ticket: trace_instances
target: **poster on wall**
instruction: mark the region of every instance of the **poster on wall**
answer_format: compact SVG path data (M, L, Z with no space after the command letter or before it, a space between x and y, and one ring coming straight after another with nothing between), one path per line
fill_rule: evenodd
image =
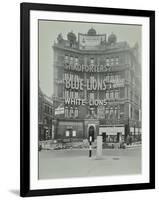
M21 3L21 10L21 136L21 196L26 196L99 192L153 188L155 187L154 172L154 126L154 100L154 33L154 11L134 10L72 6Z

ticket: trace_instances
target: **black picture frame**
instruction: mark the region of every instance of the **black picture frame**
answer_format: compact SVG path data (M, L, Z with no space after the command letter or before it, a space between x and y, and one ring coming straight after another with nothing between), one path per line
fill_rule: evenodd
M20 24L21 28L20 31L21 43L20 50L21 48L20 60L21 70L20 75L21 79L20 84L20 99L21 103L20 110L21 110L20 114L21 118L20 127L20 133L21 131L20 140L20 196L25 197L32 196L55 195L68 194L87 193L104 192L117 191L132 190L151 189L155 189L155 11L145 10L137 10L125 9L111 8L93 7L89 7L66 5L59 5L27 3L21 3L20 8ZM150 173L150 179L148 183L125 184L121 185L112 185L92 186L84 187L62 188L43 189L31 190L30 187L30 136L30 69L30 10L43 11L50 11L68 12L85 13L102 14L104 17L104 14L110 15L148 17L150 21L150 31L149 35L150 45L150 76L149 74L150 82L150 117L149 115L150 125L149 135L150 141L149 140L150 149L150 161L149 165Z

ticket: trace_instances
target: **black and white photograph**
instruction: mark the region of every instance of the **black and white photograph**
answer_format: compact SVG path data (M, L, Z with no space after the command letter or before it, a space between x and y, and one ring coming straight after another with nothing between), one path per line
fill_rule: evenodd
M154 149L155 145L154 134L154 64L154 42L153 38L154 30L154 11L124 10L107 8L103 9L72 6L65 6L41 4L27 4L22 4L22 27L21 60L22 66L21 70L22 78L21 99L22 113L21 128L22 132L21 139L21 196L25 196L53 194L65 194L125 190L133 190L154 188Z
M142 74L141 51L141 38L142 26L138 25L112 24L72 22L66 21L55 21L39 20L38 26L39 34L39 69L38 114L39 161L39 179L62 178L71 177L104 176L140 174L141 170L142 130L142 102L141 93L142 89L141 78Z

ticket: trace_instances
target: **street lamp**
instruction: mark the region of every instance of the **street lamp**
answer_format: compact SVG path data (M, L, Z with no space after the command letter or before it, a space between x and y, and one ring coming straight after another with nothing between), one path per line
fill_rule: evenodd
M136 140L136 121L134 124L134 140Z
M125 125L125 142L128 142L128 138L130 134L129 126L130 124L129 116L127 122Z

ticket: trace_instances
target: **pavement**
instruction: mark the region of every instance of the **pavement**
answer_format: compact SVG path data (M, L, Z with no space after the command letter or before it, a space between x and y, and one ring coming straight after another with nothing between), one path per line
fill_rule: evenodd
M92 150L92 156L90 159L88 156L88 150L79 150L75 149L63 150L44 150L39 152L39 179L67 178L80 177L104 176L122 175L126 175L141 174L141 147L134 147L136 148L122 149L103 149L102 159L97 159L96 154L96 150Z
M134 144L130 145L126 145L126 148L132 148L141 147L141 144Z

